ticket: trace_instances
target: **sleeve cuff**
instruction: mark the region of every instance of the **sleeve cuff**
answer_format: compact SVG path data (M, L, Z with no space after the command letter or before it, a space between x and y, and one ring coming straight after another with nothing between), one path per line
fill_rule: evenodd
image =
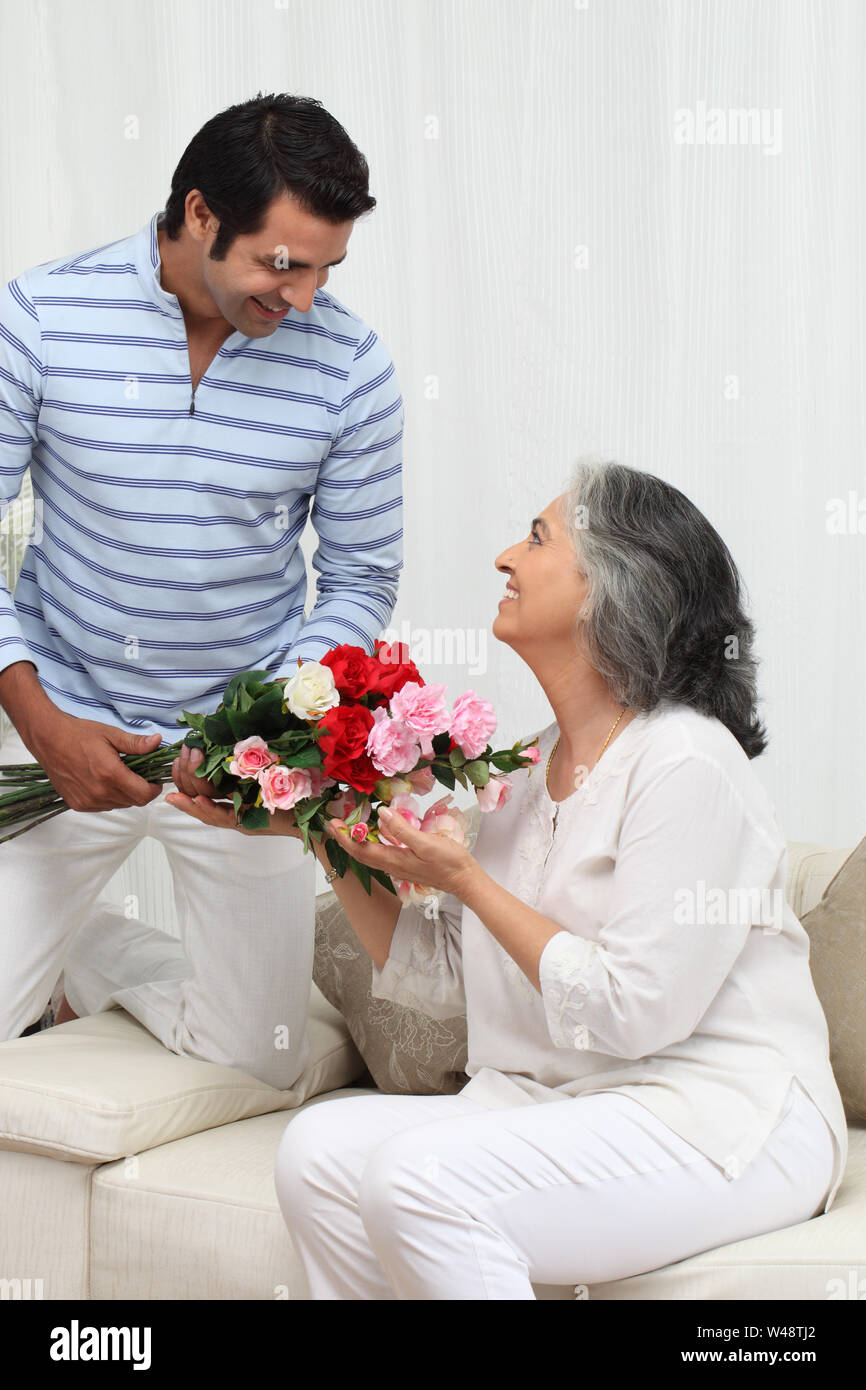
M581 1016L590 988L586 975L591 963L595 942L563 930L551 937L544 947L539 962L539 981L549 1034L556 1047L590 1049L594 1046L592 1035L583 1023Z

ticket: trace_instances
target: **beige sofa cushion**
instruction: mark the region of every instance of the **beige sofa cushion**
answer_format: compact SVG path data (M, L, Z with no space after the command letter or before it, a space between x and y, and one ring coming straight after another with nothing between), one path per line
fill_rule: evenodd
M309 1300L309 1292L303 1269L280 1213L273 1177L275 1156L286 1124L294 1121L291 1115L265 1115L225 1129L193 1136L93 1172L91 1226L91 1299ZM586 1287L580 1300L829 1300L861 1298L866 1287L866 1126L851 1128L848 1169L831 1212L794 1226L732 1243L642 1275ZM575 1286L532 1285L538 1300L574 1300ZM340 1096L376 1094L361 1087L313 1099L310 1104L338 1103Z
M847 1114L866 1119L866 841L865 837L836 872L816 905L800 919L810 938L810 969L828 1024L831 1064Z
M312 1097L350 1084L364 1073L364 1064L338 1013L313 985L308 1020L309 1057L301 1077L293 1089L281 1091L242 1071L173 1053L122 1009L100 1012L30 1036L0 1044L0 1147L85 1163L114 1161L195 1133L257 1115L296 1108Z

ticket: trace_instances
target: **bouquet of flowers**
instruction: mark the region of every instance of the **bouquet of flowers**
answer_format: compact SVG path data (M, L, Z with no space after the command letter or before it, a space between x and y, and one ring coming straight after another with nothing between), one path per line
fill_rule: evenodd
M325 840L326 855L340 877L351 868L369 893L371 876L404 901L426 902L431 890L423 885L401 882L352 858L332 837L325 838L325 821L332 816L344 821L353 839L399 843L378 826L378 807L386 803L417 828L465 842L466 818L446 794L423 813L415 798L432 792L437 781L452 791L457 783L474 788L482 812L497 811L511 794L510 772L539 762L536 742L493 752L488 741L497 727L493 706L470 689L447 708L445 685L425 684L405 648L377 641L372 657L361 647L340 644L317 661L299 662L296 674L277 681L265 670L243 671L231 679L215 712L208 714L184 712L178 723L192 730L182 741L140 755L124 755L123 762L147 781L170 782L171 766L184 743L205 755L195 774L233 801L237 821L245 830L265 829L273 811L292 810L307 853L310 839ZM0 796L0 828L28 820L27 826L0 837L0 843L67 809L38 763L0 767L0 786L14 782L17 789Z

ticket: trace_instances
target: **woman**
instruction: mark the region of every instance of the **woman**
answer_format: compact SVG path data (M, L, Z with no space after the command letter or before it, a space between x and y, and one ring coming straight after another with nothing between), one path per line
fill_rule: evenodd
M533 520L530 534L495 560L507 583L492 632L525 660L543 688L556 720L539 733L540 764L513 775L512 798L483 820L473 854L446 837L420 833L392 814L388 831L403 847L340 840L361 863L443 890L438 919L400 903L374 880L370 897L352 874L332 884L373 963L372 992L446 1019L467 1010L469 1081L459 1095L348 1097L310 1107L291 1119L278 1151L275 1179L279 1200L315 1299L533 1299L533 1283L590 1285L639 1274L712 1248L807 1220L831 1207L846 1163L848 1127L830 1064L827 1025L808 970L808 936L784 899L786 852L770 803L749 762L766 746L757 717L751 625L741 609L738 573L721 538L683 494L656 477L615 464L580 463L569 489ZM234 824L233 809L176 796L173 803L215 826ZM290 811L271 829L296 835Z

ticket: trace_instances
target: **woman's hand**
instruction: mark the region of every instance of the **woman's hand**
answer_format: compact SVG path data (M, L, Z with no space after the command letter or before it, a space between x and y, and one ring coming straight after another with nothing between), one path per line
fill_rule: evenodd
M247 829L238 823L233 802L213 799L207 795L191 796L179 792L166 795L165 801L204 824L219 828L232 829L251 836L280 835L302 839L292 811L279 810L271 813L268 826L258 830Z
M445 834L421 831L412 827L402 815L383 806L378 811L379 824L389 837L401 841L405 848L384 843L352 840L343 821L331 818L326 827L335 833L335 840L358 862L383 871L396 880L408 880L452 894L461 899L479 868L470 850Z

